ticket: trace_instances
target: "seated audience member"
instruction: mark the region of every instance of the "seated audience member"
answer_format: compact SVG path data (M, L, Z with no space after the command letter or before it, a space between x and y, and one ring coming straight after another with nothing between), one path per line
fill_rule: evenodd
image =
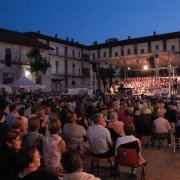
M65 150L65 143L63 139L59 136L60 128L61 128L61 124L59 119L51 119L48 126L49 132L50 133L45 139L45 143L43 149L44 163L45 169L49 172L53 173L58 176L62 176L61 164L60 163L61 155Z
M120 107L120 102L119 101L115 101L113 104L114 111L118 114L118 120L123 120L124 113L123 110L121 112Z
M23 117L15 117L11 123L12 130L15 130L19 132L21 137L21 141L22 140L24 136L27 132L27 130L23 119L21 118Z
M80 110L76 112L77 114L77 124L82 126L86 129L84 130L87 130L89 124L87 119L85 117L85 112L82 110Z
M176 123L177 119L178 110L176 106L176 104L175 106L172 102L172 104L168 105L167 111L164 115L164 116L171 124Z
M4 112L6 116L9 112L9 106L7 101L5 100L1 100L0 103L0 110Z
M153 121L154 128L153 141L152 145L154 144L154 140L158 138L165 139L167 139L169 147L171 143L171 138L170 133L172 130L172 128L169 122L164 118L164 114L162 110L158 110L157 115L158 118Z
M63 138L65 141L67 148L78 149L79 149L82 144L83 146L84 140L84 139L86 136L86 131L84 127L80 125L76 124L77 120L77 116L76 113L70 113L68 123L65 123L65 126L64 124L62 132Z
M113 111L114 113L114 110L112 106L113 105L109 105L107 108L107 118L105 120L107 124L111 121L110 116Z
M119 137L117 140L116 144L116 148L115 152L116 152L118 147L130 149L135 149L139 157L140 161L144 162L145 161L142 156L141 153L141 141L134 136L135 130L135 128L133 124L125 124L124 127L125 136ZM132 176L136 176L136 168L133 168L131 174Z
M17 176L17 180L38 180L42 179L53 180L58 180L59 178L53 174L50 173L45 171L39 170L37 169L39 168L41 164L41 160L40 159L41 157L37 149L32 147L23 151L21 157L22 155L21 162L21 172L20 170Z
M176 124L175 129L175 137L180 138L180 119L179 119ZM176 139L176 142L179 149L180 147L180 140Z
M40 127L40 122L38 118L37 117L33 117L28 120L28 127L29 131L28 133L24 135L23 140L23 148L26 149L32 147L36 147L39 152L41 156L43 153L43 147L45 139L44 135L38 132L38 131Z
M144 135L150 135L152 132L152 124L151 115L150 117L151 113L150 109L144 109L142 114L138 116L135 116L134 121L135 128L136 130L136 134L139 139L142 139L140 138Z
M11 180L15 179L16 176L19 171L20 163L19 164L20 156L21 144L22 144L20 136L20 133L17 131L13 130L9 132L6 137L4 143L0 149L0 177L7 180Z
M180 119L179 119L176 124L175 129L175 137L176 137L180 138Z
M0 148L4 142L5 139L9 131L9 128L5 122L5 113L2 111L0 111Z
M123 126L124 128L124 124L123 122L118 120L118 114L115 112L111 112L110 116L110 120L112 120L108 123L107 128L109 129L111 136L111 137L113 141L114 144L119 136L120 137L124 135L124 130Z
M5 123L7 124L10 129L11 129L11 123L14 118L15 118L16 110L17 112L16 106L17 105L13 104L9 106L9 112L6 117Z
M47 132L46 131L47 121L46 123L45 109L43 108L39 108L37 111L37 116L39 119L40 120L40 124L39 133L43 134L45 137Z
M38 116L36 114L37 108L35 104L33 104L32 108L31 106L31 111L28 115L28 118L32 118Z
M112 147L113 143L112 142L110 133L108 129L104 127L106 123L105 122L103 115L101 113L97 113L96 115L95 113L93 120L93 124L88 127L87 134L87 138L89 145L89 149L93 156L101 158L106 157L110 157L114 156L114 150Z
M18 113L21 118L23 119L26 129L27 129L28 125L28 122L27 113L25 109L25 108L20 107L22 108L18 109Z
M63 180L99 180L101 179L94 176L94 175L83 172L83 163L81 159L80 155L78 151L74 150L70 149L72 150L65 151L62 156L61 162L64 172Z
M123 120L124 123L133 123L134 119L130 114L129 108L128 110L127 107L124 111L124 115L122 120Z

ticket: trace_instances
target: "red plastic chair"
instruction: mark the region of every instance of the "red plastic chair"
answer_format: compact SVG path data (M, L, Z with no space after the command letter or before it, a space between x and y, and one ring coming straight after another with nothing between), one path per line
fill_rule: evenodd
M142 180L145 179L145 174L144 167L146 164L147 163L143 160L140 160L137 153L135 149L130 149L120 148L121 147L117 148L117 153L115 157L115 162L116 172L118 171L119 175L120 174L119 169L119 165L122 166L134 168L136 168L140 166L142 167L141 174L141 178ZM117 173L116 174L117 176Z

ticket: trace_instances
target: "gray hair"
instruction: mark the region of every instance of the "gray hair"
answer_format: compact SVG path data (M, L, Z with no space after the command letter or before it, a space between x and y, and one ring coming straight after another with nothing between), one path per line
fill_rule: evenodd
M99 123L99 119L104 116L103 115L102 113L96 113L93 118L93 120L94 124L98 124Z
M111 112L110 115L111 122L112 120L113 122L117 120L118 118L118 114L115 112Z

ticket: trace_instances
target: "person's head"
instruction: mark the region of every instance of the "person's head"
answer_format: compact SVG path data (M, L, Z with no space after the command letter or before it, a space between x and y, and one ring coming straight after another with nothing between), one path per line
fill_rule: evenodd
M0 122L4 123L2 122L4 122L6 117L5 116L5 112L4 111L0 111Z
M108 106L107 109L108 113L110 113L114 111L113 106Z
M22 108L18 109L18 112L19 116L26 116L26 112L25 108L20 107Z
M51 119L49 122L48 127L50 134L55 134L59 132L61 127L61 123L59 119L57 118L53 118L55 119Z
M13 130L11 131L7 134L7 135L5 139L5 144L8 148L13 149L17 151L19 151L21 148L22 142L20 137L20 133L18 131L14 130Z
M118 114L115 112L111 112L110 117L111 121L114 122L118 120Z
M9 109L7 101L4 100L0 102L0 110L1 110L7 113L9 111L8 107Z
M50 106L46 106L45 109L46 114L50 115L51 113L51 107Z
M23 117L15 117L11 123L11 124L12 129L21 130L19 131L25 132L26 130L25 124L22 118Z
M15 113L16 111L16 106L17 105L13 104L9 106L9 112L11 113Z
M29 130L35 132L33 131L38 131L40 127L40 121L37 117L33 117L29 119L28 122L28 126Z
M84 117L85 113L84 110L80 109L80 110L76 112L78 118L83 117Z
M96 113L93 118L93 120L94 124L98 124L104 126L105 122L105 121L104 117L102 113Z
M71 123L76 123L77 117L76 113L72 112L69 114L69 118L68 122Z
M124 114L127 116L130 115L130 112L128 108L124 110Z
M120 102L119 101L115 101L113 104L113 108L116 109L118 109L119 111L120 106Z
M45 109L43 108L39 108L37 111L37 115L38 117L42 117L45 116Z
M151 113L151 110L148 108L147 108L143 110L143 114L148 115L152 114Z
M157 112L157 117L164 117L164 112L163 111L159 109Z
M31 108L31 112L32 114L36 114L37 109L36 105L33 105Z
M132 106L130 106L129 109L130 114L133 114L134 112L134 107Z
M31 170L29 171L36 171L40 166L41 165L40 160L41 157L37 149L33 147L31 147L27 149L24 149L22 153L21 152L22 157L21 162L22 160L21 165L21 170L23 171L28 168Z
M135 126L131 123L126 123L128 124L124 124L124 131L126 135L134 135L135 133Z
M80 153L78 151L70 149L70 150L65 151L62 155L61 163L63 168L66 173L73 173L82 171L83 165L82 166L82 161L80 155Z

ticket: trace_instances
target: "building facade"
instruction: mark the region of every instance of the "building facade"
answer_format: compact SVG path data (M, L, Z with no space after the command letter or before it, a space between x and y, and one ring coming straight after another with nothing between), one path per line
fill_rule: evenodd
M0 29L0 84L8 84L13 82L24 75L30 79L36 81L29 71L30 67L27 57L27 53L34 47L39 48L42 56L49 61L50 65L45 75L41 75L39 83L48 87L44 90L50 92L62 92L68 88L79 87L101 88L102 84L100 80L97 80L96 72L93 73L92 62L96 62L97 68L102 67L112 68L117 71L115 79L123 79L128 70L133 72L136 71L141 71L143 66L148 65L151 70L155 69L158 61L158 71L168 70L169 63L174 71L174 76L179 76L180 52L180 32L169 33L158 35L155 33L151 36L136 38L127 37L129 38L126 40L119 40L115 38L108 39L103 43L99 44L95 41L93 45L87 46L68 38L65 40L58 38L57 34L53 37L44 35L39 32L32 32L22 33L4 29Z

